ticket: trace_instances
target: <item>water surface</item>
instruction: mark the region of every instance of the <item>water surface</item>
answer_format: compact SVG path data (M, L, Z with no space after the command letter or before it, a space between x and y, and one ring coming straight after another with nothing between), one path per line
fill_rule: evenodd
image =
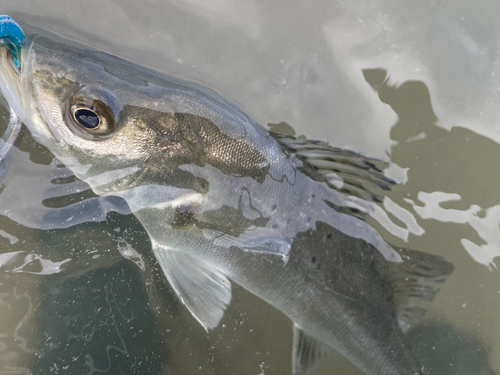
M319 2L230 0L196 2L189 0L105 1L21 0L4 5L2 12L39 27L61 33L77 41L164 72L204 83L240 105L260 124L287 122L300 134L392 161L386 174L403 182L386 197L382 206L388 219L371 222L390 243L441 255L455 265L455 271L436 298L422 325L409 333L406 340L434 375L500 374L500 108L499 3L491 0L451 2L419 1ZM0 374L252 374L291 374L292 323L281 313L235 285L233 299L220 326L207 334L176 298L151 255L150 243L143 229L120 198L98 198L46 150L26 133L14 156L14 161L0 187ZM314 374L361 374L349 362L339 356ZM7 123L7 112L0 108L0 129Z

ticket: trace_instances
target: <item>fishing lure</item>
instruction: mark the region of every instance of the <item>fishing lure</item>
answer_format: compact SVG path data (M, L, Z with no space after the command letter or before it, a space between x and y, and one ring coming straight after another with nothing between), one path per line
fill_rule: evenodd
M20 67L19 55L21 48L25 42L26 38L23 30L15 20L9 16L5 15L0 15L0 39L3 39L5 44L10 48L14 57L14 63L16 67Z

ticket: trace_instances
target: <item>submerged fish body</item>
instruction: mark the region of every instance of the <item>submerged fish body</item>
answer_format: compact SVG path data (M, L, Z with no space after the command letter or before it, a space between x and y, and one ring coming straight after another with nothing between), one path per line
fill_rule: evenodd
M38 141L45 145L97 194L123 196L152 239L154 253L168 280L184 304L207 330L216 327L231 299L231 282L236 282L283 312L294 322L293 373L305 373L326 358L334 348L369 375L406 375L425 374L403 343L402 334L420 319L442 283L452 271L452 265L439 257L415 251L392 248L364 219L382 193L395 183L381 174L378 161L319 142L274 134L250 119L244 112L215 93L198 85L161 75L112 56L38 36L27 39L21 50L20 67L12 63L12 54L6 44L0 50L0 88L11 105Z

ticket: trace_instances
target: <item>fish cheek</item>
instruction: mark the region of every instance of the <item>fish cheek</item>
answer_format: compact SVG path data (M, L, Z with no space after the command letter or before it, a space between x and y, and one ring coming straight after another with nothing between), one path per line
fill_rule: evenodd
M153 149L154 151L150 152L144 163L142 171L138 173L136 185L140 185L153 184L176 187L191 190L203 194L207 193L209 189L209 182L206 180L180 168L180 166L195 162L190 154L186 149L180 150L183 146L173 142L169 142L162 138L152 141L156 147L149 146L151 142L146 142L144 146L147 149Z
M46 98L54 97L59 99L62 105L68 102L73 95L81 89L82 85L65 77L58 77L56 76L48 70L41 69L33 72L32 77L33 86L37 87L39 91L39 95L42 95Z

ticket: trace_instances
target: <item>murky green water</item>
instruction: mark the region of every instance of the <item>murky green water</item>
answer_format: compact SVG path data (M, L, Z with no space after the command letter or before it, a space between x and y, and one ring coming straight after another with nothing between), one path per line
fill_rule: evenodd
M357 5L340 1L301 2L234 0L197 2L186 0L132 2L128 1L25 1L4 5L2 12L40 27L59 32L95 47L172 74L204 82L247 110L260 124L286 122L302 134L393 161L387 173L403 182L383 201L388 220L373 221L373 225L393 244L441 255L455 265L455 271L435 300L422 325L407 335L407 342L435 375L500 374L500 199L500 72L498 3L493 1L444 3L429 1L409 3L374 1ZM233 299L219 327L207 334L175 297L152 256L148 236L120 199L96 197L26 132L0 188L0 374L291 374L292 324L281 313L235 285ZM314 374L361 374L349 362L338 356ZM1 112L0 127L5 126L6 114Z

